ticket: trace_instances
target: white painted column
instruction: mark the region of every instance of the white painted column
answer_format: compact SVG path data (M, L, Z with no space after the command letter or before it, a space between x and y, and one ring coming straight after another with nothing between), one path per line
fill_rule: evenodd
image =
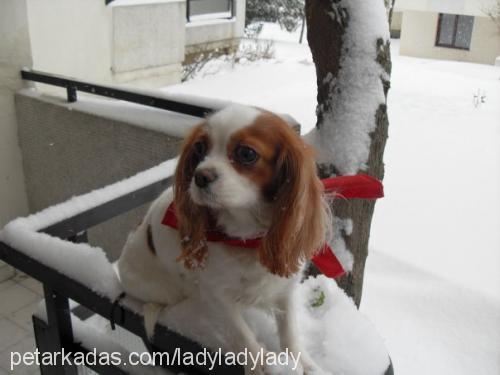
M24 86L20 76L21 67L31 67L32 63L31 54L26 0L1 0L0 5L0 228L9 221L18 216L28 214L28 208L20 148L18 143L16 115L14 101L14 93ZM13 269L0 261L0 282L13 275Z

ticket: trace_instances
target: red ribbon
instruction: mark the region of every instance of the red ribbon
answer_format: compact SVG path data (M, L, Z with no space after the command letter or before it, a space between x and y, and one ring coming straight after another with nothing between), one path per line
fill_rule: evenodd
M378 180L370 176L362 174L351 176L341 176L328 178L322 180L325 194L348 199L358 198L363 199L376 199L384 196L382 183ZM319 270L325 275L331 278L335 278L344 275L345 271L332 249L326 243L321 250L311 260ZM247 239L243 239L231 238L218 231L208 231L206 237L208 242L222 242L229 246L239 247L243 248L256 249L260 246L261 238ZM167 209L165 214L162 220L162 224L178 230L178 225L174 203L172 202Z

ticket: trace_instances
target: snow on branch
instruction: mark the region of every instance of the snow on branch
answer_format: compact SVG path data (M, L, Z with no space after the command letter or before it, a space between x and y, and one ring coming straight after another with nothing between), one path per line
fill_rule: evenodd
M378 40L389 41L389 32L386 9L383 1L345 0L338 2L332 1L332 10L328 15L338 22L347 23L343 37L339 72L337 78L330 72L321 83L328 86L329 97L325 103L320 103L317 108L320 121L317 127L305 136L319 151L319 162L323 164L332 164L340 174L355 174L360 170L365 169L369 154L371 141L370 135L376 128L375 116L380 105L385 103L384 88L381 79L387 79L387 73L377 60L380 44Z

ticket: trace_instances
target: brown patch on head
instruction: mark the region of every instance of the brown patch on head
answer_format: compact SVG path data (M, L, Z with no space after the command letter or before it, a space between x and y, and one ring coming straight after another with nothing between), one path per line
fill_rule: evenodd
M263 112L253 124L236 132L232 135L227 147L228 157L233 160L233 166L240 173L246 176L261 187L264 198L273 204L273 211L271 224L259 250L260 262L274 274L287 277L297 273L302 262L311 258L316 251L322 246L325 240L325 230L328 226L328 208L324 203L322 197L323 187L316 173L316 165L312 148L305 143L289 124L274 114ZM235 151L239 145L249 146L260 156L255 162L247 165L239 163L235 157Z
M178 229L181 241L181 253L177 260L183 262L185 267L189 269L195 268L202 265L207 255L207 249L205 235L207 224L207 216L206 208L197 205L192 201L188 190L195 170L197 166L204 158L211 146L210 141L205 130L205 121L194 129L184 142L179 159L175 175L174 198L178 223Z

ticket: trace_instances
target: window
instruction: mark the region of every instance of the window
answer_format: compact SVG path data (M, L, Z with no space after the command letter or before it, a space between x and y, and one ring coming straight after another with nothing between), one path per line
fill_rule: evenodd
M436 42L436 46L469 50L470 48L471 38L474 20L473 16L460 15L444 14L440 13L439 16Z
M187 22L198 20L216 19L227 18L232 18L234 15L234 0L186 0Z

